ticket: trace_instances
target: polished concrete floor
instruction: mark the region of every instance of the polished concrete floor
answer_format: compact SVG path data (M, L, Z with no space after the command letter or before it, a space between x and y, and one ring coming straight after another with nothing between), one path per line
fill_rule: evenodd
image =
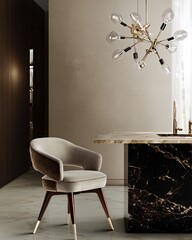
M0 239L5 240L68 240L73 239L73 233L71 225L67 225L67 205L66 196L56 196L52 199L36 234L32 234L44 195L44 192L40 183L40 176L32 171L30 171L4 187L0 189ZM187 240L192 239L192 234L128 234L124 232L124 225L123 221L124 209L123 211L124 188L119 186L109 186L104 189L109 209L114 223L115 231L110 231L105 215L95 194L84 194L76 196L77 229L78 235L78 240L84 239L91 240L119 240L123 239L138 240L156 240L160 239L167 240Z

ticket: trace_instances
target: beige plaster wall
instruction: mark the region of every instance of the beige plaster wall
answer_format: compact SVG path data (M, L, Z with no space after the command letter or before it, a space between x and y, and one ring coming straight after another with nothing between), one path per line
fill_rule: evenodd
M156 56L152 55L147 59L147 66L145 70L139 71L132 67L132 52L128 53L121 61L114 61L111 57L112 52L117 48L121 49L129 46L132 42L127 41L116 45L109 45L105 40L108 33L113 30L126 34L127 30L119 25L114 25L110 20L110 14L114 12L119 12L124 18L125 22L130 23L130 19L129 14L136 10L136 0L49 0L49 116L49 130L50 136L56 136L64 138L75 143L99 152L103 155L103 165L102 170L108 174L108 184L123 184L123 145L100 145L93 144L94 137L98 134L103 132L122 131L132 131L136 132L145 131L171 131L171 76L164 74ZM171 0L150 1L149 10L149 21L151 24L151 31L156 35L162 22L161 18L163 10L171 6ZM170 55L164 50L160 50L163 59L170 65ZM163 37L171 37L171 25L166 29ZM140 11L143 15L143 1L140 1ZM145 44L140 51L144 53Z

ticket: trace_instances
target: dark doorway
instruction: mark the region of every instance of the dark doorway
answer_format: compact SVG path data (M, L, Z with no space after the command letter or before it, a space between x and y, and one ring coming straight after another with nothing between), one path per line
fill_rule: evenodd
M30 123L29 125L30 127L31 138L34 138L48 136L48 10L47 10L38 4L37 5L36 1L32 3L30 14L30 19L29 40L29 53L31 48L33 52L33 62L30 63L31 70L34 73L29 75L33 75L33 87L29 86L30 95L32 96L32 103L30 98ZM48 0L44 0L39 2L44 4L44 6L48 5Z

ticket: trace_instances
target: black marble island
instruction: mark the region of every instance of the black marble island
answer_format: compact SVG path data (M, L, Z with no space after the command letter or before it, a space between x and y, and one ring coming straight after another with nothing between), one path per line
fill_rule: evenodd
M125 184L128 188L128 196L125 194L125 227L127 232L134 233L192 233L192 136L187 135L169 136L160 136L154 133L107 133L96 136L95 143L102 143L113 144L117 143L124 144Z

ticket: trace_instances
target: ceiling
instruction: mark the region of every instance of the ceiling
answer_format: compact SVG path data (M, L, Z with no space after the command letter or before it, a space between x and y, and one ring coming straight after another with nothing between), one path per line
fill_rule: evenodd
M48 0L32 0L35 1L44 11L48 11Z

